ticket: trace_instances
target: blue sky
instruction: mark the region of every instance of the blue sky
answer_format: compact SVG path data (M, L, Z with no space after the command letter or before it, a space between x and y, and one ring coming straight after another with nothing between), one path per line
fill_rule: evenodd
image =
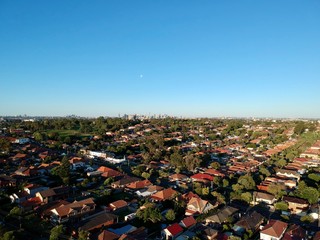
M62 116L73 114L84 116L116 116L120 113L163 114L191 117L216 117L225 116L248 117L320 117L320 1L282 0L248 1L244 0L216 1L190 1L186 0L160 1L141 0L87 1L76 0L72 1L18 1L2 0L0 4L0 115L19 115L17 114Z

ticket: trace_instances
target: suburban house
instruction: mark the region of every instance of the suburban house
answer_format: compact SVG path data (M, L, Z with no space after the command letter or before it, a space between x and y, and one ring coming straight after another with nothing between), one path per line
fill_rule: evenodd
M319 240L320 238L320 231L317 231L314 236L312 240Z
M23 191L19 191L21 192L14 193L9 196L11 200L12 203L21 203L25 201L27 201L28 197L30 196L27 192Z
M137 230L138 228L130 224L126 224L128 225L125 225L119 228L109 228L108 230L121 236L121 235L126 234L132 233L133 232Z
M36 168L32 167L20 167L19 169L15 171L15 174L18 175L26 177L34 177L38 175L38 172Z
M121 180L116 181L111 184L111 187L115 189L119 188L121 189L125 188L126 185L140 180L139 178L133 177L124 177L120 179Z
M264 226L262 230L260 232L260 239L267 240L278 240L282 239L287 228L288 224L279 220L270 220L268 224Z
M57 187L44 190L36 193L36 197L38 197L40 198L42 203L48 203L58 200L64 199L68 197L70 189L70 187L66 186L59 186L61 187Z
M301 177L301 175L296 171L284 169L279 169L276 171L276 175L280 177L291 178L297 179L297 181L299 181Z
M144 180L132 182L126 185L126 189L130 190L131 191L135 191L141 189L147 188L149 186L153 184L148 180L146 180L148 179Z
M181 219L180 226L181 226L186 229L192 229L196 224L197 223L193 216L188 216L190 217L187 217L182 220Z
M20 203L19 205L23 211L28 211L32 210L37 207L41 205L41 200L37 197L32 197L34 198L30 198L25 201Z
M189 192L184 194L180 196L181 200L186 202L187 203L189 202L191 198L195 197L200 198L199 196L191 191Z
M206 223L212 223L221 224L226 222L235 217L239 211L239 209L230 206L226 206L223 208L215 214L205 219Z
M17 183L17 180L9 176L5 175L0 175L0 187L15 187Z
M27 143L31 141L30 140L29 138L19 138L17 139L16 139L14 143L16 143L22 145Z
M195 174L190 177L193 180L191 181L200 182L207 183L213 181L213 179L214 177L208 174L200 173L196 173L198 174Z
M307 200L295 197L285 196L284 195L283 199L288 205L288 209L294 214L299 214L304 211L308 209L309 205Z
M129 231L131 232L121 234L119 240L138 240L147 239L148 237L148 235L145 227L141 227L137 228L132 230L134 231Z
M98 168L97 171L102 173L101 176L105 178L111 178L109 177L117 178L122 177L124 174L111 168L103 166L102 166Z
M30 195L30 197L34 197L37 192L43 191L48 189L48 187L41 186L37 184L29 184L27 185L22 189Z
M320 142L319 140L317 141L309 148L303 153L299 156L302 157L303 157L315 159L319 159L320 153Z
M177 193L177 191L176 191L171 188L167 188L169 189L165 189L161 191L157 192L152 195L151 196L150 198L155 201L162 201L169 200L175 197Z
M99 233L98 240L115 240L119 239L120 236L117 234L107 230L103 230L100 234Z
M194 197L192 198L191 198L187 205L186 214L188 216L196 214L200 214L208 212L210 210L215 208L217 206L212 205L209 201L203 200L200 198Z
M85 167L85 163L83 159L79 157L73 157L73 158L69 160L70 164L70 167L72 170L76 170L80 168L84 168Z
M281 239L284 240L304 240L308 239L307 237L306 230L299 226L299 225L294 224L290 226L289 227L285 233L283 238Z
M163 190L163 187L154 185L153 185L149 186L149 187L145 189L141 189L135 192L139 197L147 197L152 195L153 194L154 194L159 191Z
M28 155L23 153L17 153L16 155L12 157L12 160L15 161L21 161L26 159Z
M124 210L128 207L128 203L126 201L122 200L118 200L109 204L109 209L112 209L110 210L114 212L116 211L120 211Z
M62 223L70 221L72 221L72 222L81 220L81 218L89 216L95 209L95 204L92 198L90 198L80 201L75 201L72 203L65 205L63 205L57 208L52 209L51 212L52 212L51 221L57 223Z
M275 203L277 199L276 199L274 195L262 192L254 192L253 195L253 203L256 204L257 204L261 202L265 203L269 205L271 205Z
M83 221L80 222L80 226L79 229L81 230L88 231L92 231L103 227L107 227L112 225L118 222L118 216L113 214L104 212L99 212L101 213L93 214L95 215L89 217Z
M202 232L202 235L203 239L208 240L216 240L218 237L218 231L212 228L208 227L209 228L205 228Z
M183 231L183 229L178 223L174 223L163 230L162 233L163 238L165 238L167 240L173 240L177 238Z
M181 174L176 174L178 173L171 175L168 177L170 181L185 181L189 180L189 177L185 176L187 175Z
M254 233L258 230L260 226L263 222L264 221L264 217L260 214L255 211L250 214L244 216L237 222L235 224L233 228L235 231L236 232L241 235L246 231L251 231Z
M203 173L208 174L213 176L224 177L225 177L225 174L224 174L219 171L215 169L205 169L207 170Z

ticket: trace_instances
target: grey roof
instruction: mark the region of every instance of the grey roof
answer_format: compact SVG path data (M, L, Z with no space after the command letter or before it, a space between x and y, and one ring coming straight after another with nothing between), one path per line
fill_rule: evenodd
M270 201L276 198L275 197L275 196L271 194L260 192L254 192L253 196L255 200L257 198L261 198L266 200L270 200Z
M65 186L60 186L62 187L58 187L52 188L42 191L39 192L42 197L47 197L63 194L65 194L69 192L70 188Z
M100 225L108 222L116 220L118 217L119 216L110 213L102 212L99 214L98 214L91 218L83 222L82 223L80 229L83 230L87 231L96 227L100 227Z
M225 207L215 214L207 218L206 219L207 222L213 222L218 223L220 224L224 222L231 216L238 211L238 209L230 206L227 206Z
M264 218L263 216L255 211L250 214L242 217L235 225L243 228L247 230L250 230L255 231L260 225L263 222Z

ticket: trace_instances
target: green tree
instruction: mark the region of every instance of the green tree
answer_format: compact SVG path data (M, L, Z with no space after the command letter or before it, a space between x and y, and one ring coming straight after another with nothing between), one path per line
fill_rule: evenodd
M209 165L214 169L220 169L221 166L220 165L218 162L213 162Z
M147 172L143 172L141 175L143 178L148 179L150 178L151 174Z
M244 189L249 190L251 190L255 188L256 186L256 184L251 175L247 174L248 175L240 176L240 177L238 181L238 183L242 185Z
M233 191L236 192L241 192L243 189L244 188L243 185L236 183L238 184L233 184L232 187Z
M114 178L112 177L107 178L104 182L104 185L107 186L114 182Z
M294 129L294 133L298 135L302 134L305 130L307 128L304 122L300 122L298 123L297 123Z
M286 211L288 210L288 204L286 202L282 201L281 202L277 202L275 205L275 209L277 210Z
M301 197L302 193L302 192L307 186L307 184L303 181L299 181L298 186L294 193L295 195L296 196Z
M206 187L202 188L201 193L203 194L200 194L205 196L209 194L210 192L209 187Z
M320 180L320 175L318 174L312 173L308 175L308 178L316 182L319 182Z
M149 222L156 223L162 220L162 217L160 212L158 208L157 209L153 203L148 203L144 205L142 209L141 207L137 212L137 217L145 222L145 223L149 221Z
M268 192L272 194L278 199L282 197L282 196L286 194L285 187L283 184L277 183L272 183L268 186L267 191Z
M64 233L63 226L64 225L58 225L54 227L53 227L50 232L50 240L58 240L60 235Z
M184 162L187 168L187 169L192 171L197 167L199 167L201 163L201 159L197 157L192 154L188 154L188 155L184 157Z
M230 240L241 240L241 238L233 235L232 235L227 238Z
M249 192L244 192L246 193L242 193L241 196L241 200L246 201L244 202L250 203L252 200L252 194Z
M215 197L220 204L225 204L226 203L225 198L225 196L218 192L214 191L211 193L213 197Z
M17 207L12 208L9 213L10 216L16 216L14 217L21 216L22 212L22 211L19 207L15 206Z
M229 186L229 181L227 179L223 179L222 181L222 185L224 189L225 188Z
M311 223L315 221L311 216L307 215L305 216L303 216L299 219L303 222Z
M253 231L249 229L249 231L248 229L244 235L244 239L252 239L253 233Z
M33 135L35 140L39 142L43 141L44 139L43 140L43 135L39 132L35 132Z
M271 174L267 168L263 167L261 167L259 171L260 173L267 177L271 175Z
M310 204L314 204L318 202L319 196L319 191L316 189L312 187L307 187L303 189L300 195L301 198L308 200L308 201Z
M3 238L2 236L1 240L15 240L16 239L14 235L14 231L9 231L5 233L4 232Z
M180 151L175 151L174 153L170 155L170 162L173 166L180 167L185 167L185 163L183 161L182 155L178 152Z
M89 239L89 232L84 230L80 230L78 236L78 240L85 240Z
M174 221L176 217L175 213L173 209L169 209L165 215L166 219L170 221Z
M275 164L276 166L282 168L287 164L286 160L282 159L280 159L276 161Z
M61 165L57 167L53 170L53 174L59 176L63 182L63 183L67 185L69 184L70 170L70 163L67 157L65 156L64 156L61 162Z
M0 152L9 152L10 150L10 148L11 144L9 140L8 142L8 140L4 138L0 138Z

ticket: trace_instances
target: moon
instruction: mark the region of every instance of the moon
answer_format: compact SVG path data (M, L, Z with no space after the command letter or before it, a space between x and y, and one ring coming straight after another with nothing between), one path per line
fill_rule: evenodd
M140 74L140 78L143 78L143 74Z

